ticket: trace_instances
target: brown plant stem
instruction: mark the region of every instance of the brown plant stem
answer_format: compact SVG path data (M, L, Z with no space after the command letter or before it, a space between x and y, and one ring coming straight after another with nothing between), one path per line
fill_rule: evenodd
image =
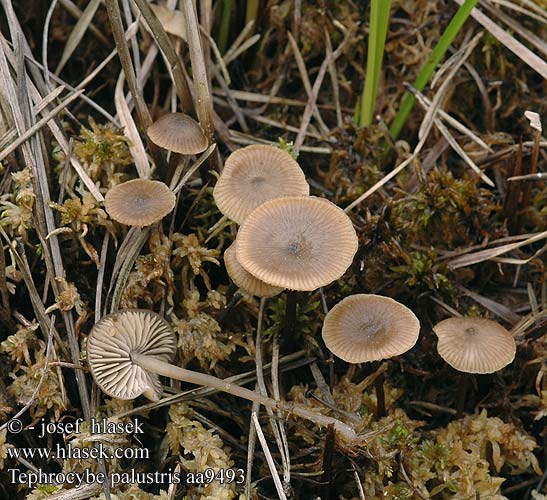
M125 34L118 0L105 0L106 8L117 50L124 73L135 107L141 129L146 131L152 123L152 118L142 96L142 91L139 87L135 74L134 68L125 38ZM160 174L165 174L165 161L156 145L151 142L146 134L147 144L151 155L157 167Z

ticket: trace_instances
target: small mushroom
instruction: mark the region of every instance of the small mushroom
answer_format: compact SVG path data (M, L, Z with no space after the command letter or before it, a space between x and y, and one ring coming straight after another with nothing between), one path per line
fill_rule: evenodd
M179 154L186 155L191 155L203 152L208 146L208 141L200 125L193 119L189 116L183 113L167 113L154 122L146 131L151 141L160 147Z
M87 340L87 348L88 360L93 376L104 392L111 396L121 399L133 399L142 394L150 400L155 401L159 400L162 390L161 384L157 375L144 369L131 361L131 352L139 352L160 361L169 362L174 358L177 347L176 338L168 323L161 317L152 311L142 310L133 310L129 313L116 313L103 317L99 322L95 324Z
M180 10L171 10L162 5L156 4L151 4L150 6L166 32L186 40L186 29L185 24L186 24L184 16Z
M237 257L243 268L260 280L272 285L293 290L310 291L329 284L342 276L351 264L358 247L357 236L350 219L344 211L329 201L316 197L302 196L278 198L264 203L257 208L246 218L239 231L236 241Z
M88 360L92 374L97 384L104 392L120 399L132 399L142 394L154 401L158 400L161 394L161 386L158 379L158 375L169 377L189 383L212 388L265 406L286 414L293 414L323 426L332 425L346 440L353 441L357 438L355 431L346 424L334 418L320 414L300 404L277 401L235 384L209 375L185 369L169 363L176 351L176 337L168 322L152 311L142 310L125 310L104 317L94 325L87 339Z
M371 294L355 294L345 298L334 306L325 317L322 330L323 339L328 349L343 360L352 363L372 362L390 358L404 353L413 347L418 340L420 327L419 320L411 310L402 304L388 297Z
M456 403L457 416L459 417L463 415L471 374L486 374L496 372L511 363L514 359L516 352L516 345L513 337L506 329L494 321L482 318L460 317L453 317L440 322L432 328L438 338L437 350L442 358L452 367L461 372Z
M172 211L175 205L176 197L166 184L159 181L144 179L135 179L113 186L105 195L105 209L112 219L126 225L144 227L159 221L166 215Z
M215 186L213 193L215 201L221 213L240 225L252 211L263 203L272 199L288 196L309 196L309 186L302 170L296 161L286 152L276 147L267 145L252 145L237 150L230 155L226 161L222 172Z
M388 297L371 294L355 294L345 298L333 307L325 317L322 330L322 337L327 347L333 354L350 363L372 362L390 358L404 353L413 347L418 340L420 328L419 320L411 310L402 304ZM383 388L383 374L375 380L377 399L377 417L385 416L385 400Z
M456 317L443 320L432 328L439 339L437 348L440 356L450 365L458 371L469 373L484 374L496 372L512 362L516 353L516 345L513 337L505 328L494 321L482 318Z
M270 285L256 278L243 268L237 259L236 254L236 245L234 241L224 252L224 262L229 276L236 285L247 293L260 297L272 297L282 292L283 288Z

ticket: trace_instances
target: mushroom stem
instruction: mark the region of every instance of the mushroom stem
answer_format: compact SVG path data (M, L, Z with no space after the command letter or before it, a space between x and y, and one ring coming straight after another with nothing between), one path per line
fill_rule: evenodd
M458 388L456 404L456 408L457 412L456 414L456 418L462 418L465 410L466 398L468 395L470 383L470 374L461 372L460 374Z
M209 375L185 369L133 351L130 356L132 361L143 369L160 375L190 383L215 389L251 401L256 402L277 411L295 415L311 421L320 426L334 425L335 430L347 440L353 441L358 437L351 427L337 419L317 413L297 403L290 403L277 401L240 386Z
M385 378L382 372L376 379L374 383L377 398L377 402L376 417L378 420L386 416L385 394L384 391L384 382Z
M297 292L289 289L286 293L285 320L285 332L288 339L292 338L296 330L297 301Z

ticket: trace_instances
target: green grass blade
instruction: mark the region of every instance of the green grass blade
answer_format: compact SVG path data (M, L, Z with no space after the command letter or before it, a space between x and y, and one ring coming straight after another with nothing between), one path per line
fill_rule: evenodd
M478 0L465 0L465 2L458 10L442 35L439 41L426 61L413 85L418 91L423 91L428 81L449 47L467 19ZM390 132L394 139L396 139L406 122L410 113L415 105L416 99L412 94L406 93L401 106L397 114L390 127Z
M367 126L371 124L373 116L384 50L390 11L391 0L372 0L370 11L370 20L369 37L365 83L360 105L359 122L359 126Z
M231 18L233 6L233 0L223 0L223 8L221 22L220 27L218 47L221 54L223 54L227 51L228 40L230 32Z

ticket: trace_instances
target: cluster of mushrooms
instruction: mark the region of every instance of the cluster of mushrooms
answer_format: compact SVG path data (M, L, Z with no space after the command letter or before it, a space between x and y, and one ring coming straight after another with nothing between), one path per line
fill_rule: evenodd
M340 278L350 266L357 250L358 240L352 222L344 211L330 201L309 195L309 186L299 165L287 152L273 146L255 145L239 149L229 156L213 192L215 201L222 214L239 225L236 240L223 254L227 271L234 284L249 294L261 297L272 297L288 289L287 305L293 291L311 291L327 285ZM333 425L339 436L347 440L357 439L354 429L335 418L322 415L298 404L278 401L224 380L170 364L176 353L176 337L168 322L152 311L138 309L121 311L104 317L93 326L87 341L88 361L94 378L105 393L120 399L132 399L142 395L154 401L160 398L162 391L159 375L213 388L313 422L320 426ZM347 297L333 307L325 317L321 335L331 353L350 363L374 362L403 354L417 344L420 322L411 310L391 298L370 294L357 294ZM478 318L450 318L435 325L434 331L438 337L438 351L445 361L459 371L471 373L493 373L513 361L516 351L514 339L508 331L494 321ZM126 225L145 226L157 222L175 208L175 195L166 185L158 181L138 179L115 186L106 195L105 208L112 218ZM148 136L159 146L179 154L196 154L205 150L208 143L198 124L182 113L170 113L149 127ZM379 418L384 415L383 379L379 379L376 388Z

